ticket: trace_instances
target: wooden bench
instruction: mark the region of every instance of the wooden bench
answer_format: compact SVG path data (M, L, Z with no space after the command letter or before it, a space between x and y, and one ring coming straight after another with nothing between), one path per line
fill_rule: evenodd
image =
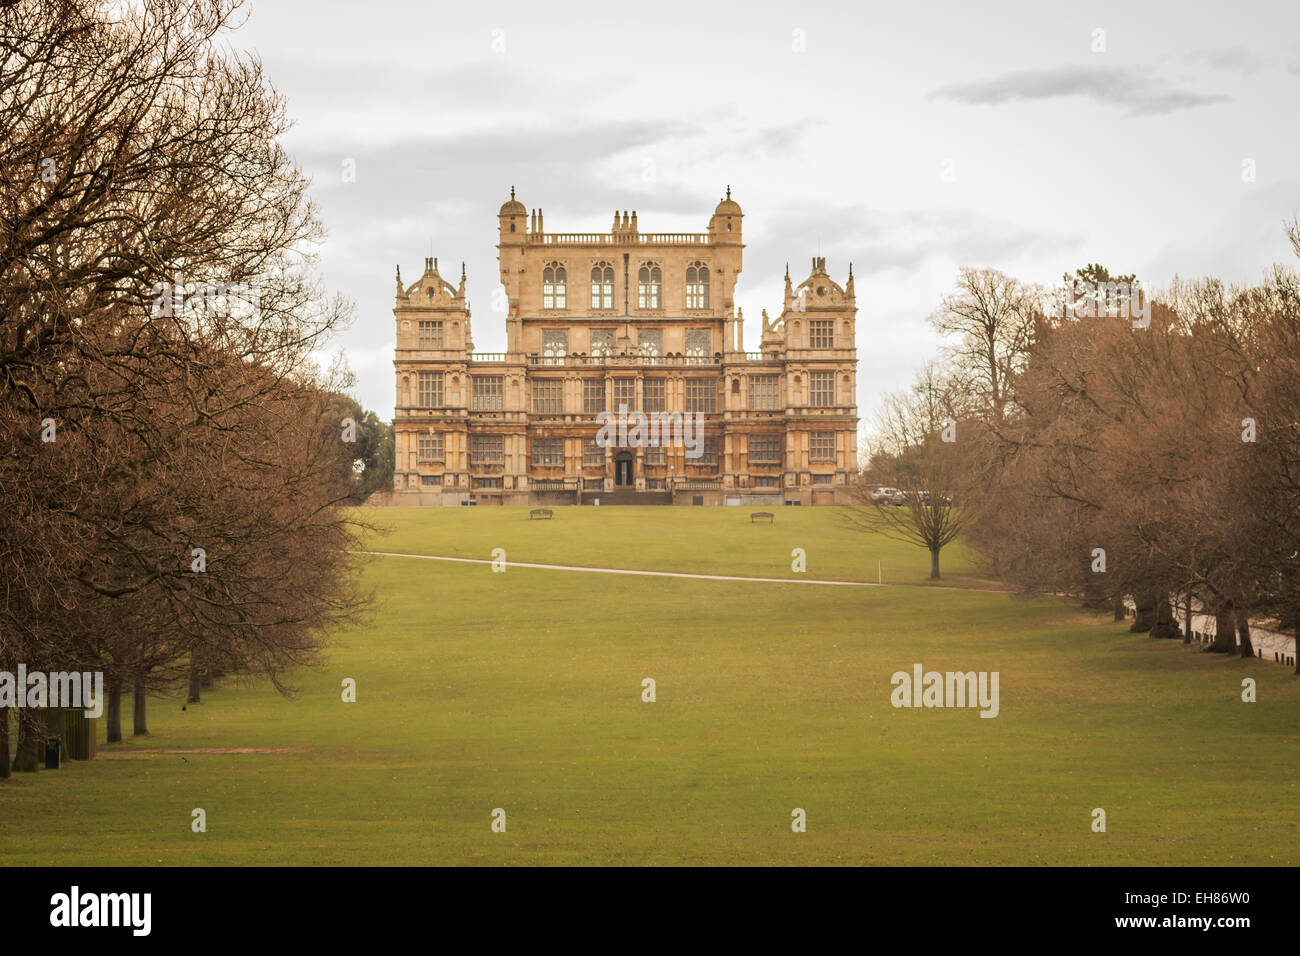
M549 519L553 518L553 513L552 509L538 508L536 509L532 509L529 516L530 520L537 518L544 518Z
M751 513L751 523L754 523L756 519L767 519L770 523L774 522L774 514L769 512L759 512L755 513Z

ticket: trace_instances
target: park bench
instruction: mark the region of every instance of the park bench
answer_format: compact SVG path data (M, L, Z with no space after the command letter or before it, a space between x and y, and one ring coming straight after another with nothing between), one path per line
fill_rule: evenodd
M758 519L767 519L770 523L774 522L774 514L770 512L758 512L754 513L751 513L751 523L754 523Z
M541 508L531 509L529 516L530 520L537 518L542 518L551 519L553 516L553 511L550 509Z

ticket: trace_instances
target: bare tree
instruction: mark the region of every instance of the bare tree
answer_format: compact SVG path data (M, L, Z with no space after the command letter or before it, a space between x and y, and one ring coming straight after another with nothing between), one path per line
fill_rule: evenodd
M922 371L910 391L888 398L877 420L877 443L867 468L851 490L855 503L841 512L844 520L857 529L879 533L926 548L931 556L931 579L940 579L940 552L961 533L964 517L956 503L961 463L956 444L958 426L948 384L941 379L937 367L931 364ZM873 497L873 489L879 485L897 488L906 496L903 505Z

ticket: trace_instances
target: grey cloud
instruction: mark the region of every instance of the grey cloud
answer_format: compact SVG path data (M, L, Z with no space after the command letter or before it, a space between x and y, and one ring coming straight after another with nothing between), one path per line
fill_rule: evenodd
M1223 47L1195 51L1189 55L1188 60L1195 63L1202 63L1216 69L1246 74L1254 73L1266 63L1268 58L1258 53L1238 47Z
M1000 105L1013 102L1043 100L1075 96L1086 97L1105 105L1123 107L1131 115L1158 115L1230 100L1222 94L1205 94L1173 87L1164 82L1135 70L1119 70L1102 67L1063 66L1051 69L1029 69L1006 74L988 80L944 86L931 92L931 98L947 99L971 105Z

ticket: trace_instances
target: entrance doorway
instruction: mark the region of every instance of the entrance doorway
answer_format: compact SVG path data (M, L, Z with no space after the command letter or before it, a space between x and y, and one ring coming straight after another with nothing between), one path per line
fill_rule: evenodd
M633 460L631 454L627 452L622 452L617 455L614 462L615 470L615 485L620 486L630 486L634 485L633 472Z

